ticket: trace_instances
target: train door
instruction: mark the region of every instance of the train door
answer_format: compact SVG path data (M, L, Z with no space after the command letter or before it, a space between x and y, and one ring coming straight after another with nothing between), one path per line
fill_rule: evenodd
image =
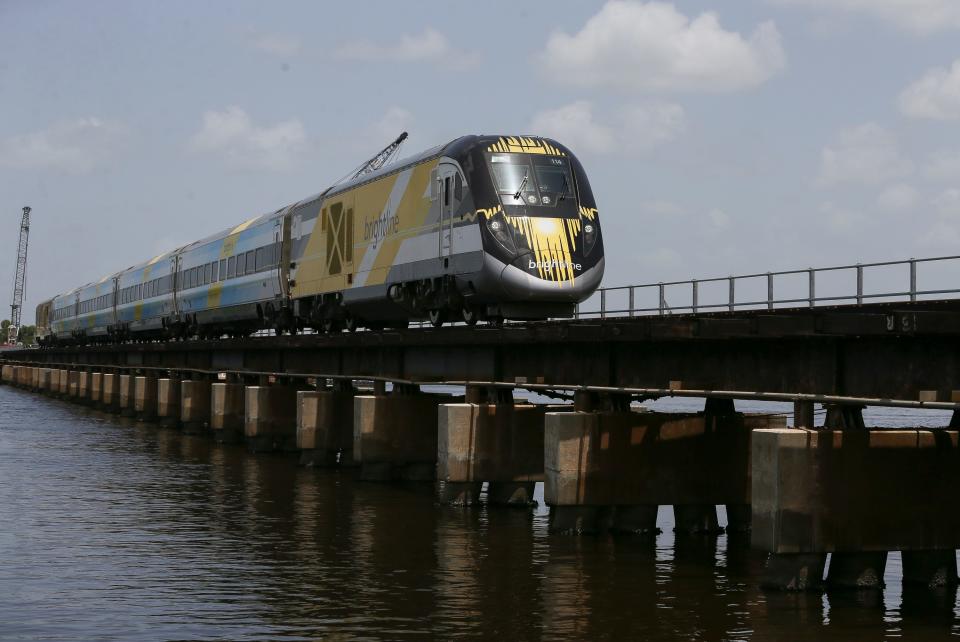
M457 191L456 186L459 175L456 165L449 163L440 163L437 174L439 203L438 256L445 271L450 267L450 258L454 251L453 225L454 217L457 207L456 195ZM460 182L462 191L462 178Z
M181 272L182 258L179 253L171 257L170 262L171 298L170 296L171 306L170 314L179 321L179 314L180 310L179 301L179 292L182 287L180 280L182 275Z
M277 277L279 281L279 291L284 299L288 298L290 293L289 282L290 247L294 234L300 236L301 214L293 214L289 211L275 222L274 239L274 259L277 264Z
M117 307L119 303L119 275L112 278L112 291L111 296L112 298L110 308L110 324L114 325L118 323L118 318Z

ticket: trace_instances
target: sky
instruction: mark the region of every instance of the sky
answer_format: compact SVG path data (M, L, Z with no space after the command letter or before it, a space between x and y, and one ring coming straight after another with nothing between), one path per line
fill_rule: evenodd
M599 207L607 260L605 286L960 253L960 3L955 0L774 0L642 2L638 0L499 2L168 2L0 0L0 317L9 314L21 206L33 207L24 321L44 299L324 189L406 130L411 134L401 153L405 156L469 133L549 135L568 145L585 165Z

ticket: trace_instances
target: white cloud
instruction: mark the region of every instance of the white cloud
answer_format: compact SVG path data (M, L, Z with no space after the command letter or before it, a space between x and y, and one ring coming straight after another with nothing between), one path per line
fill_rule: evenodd
M942 192L931 200L931 202L941 216L948 217L960 221L960 189L950 188Z
M666 270L675 269L687 265L688 262L681 253L671 248L665 247L660 247L650 251L637 253L634 258L643 266L652 270Z
M685 129L685 114L683 108L679 105L671 103L650 103L625 107L620 112L620 121L623 126L621 130L624 144L641 149L648 149L678 137Z
M595 118L592 104L588 101L578 101L558 108L542 111L534 115L529 128L532 133L549 136L576 150L582 150L597 154L642 152L673 139L682 133L685 127L684 111L679 105L659 102L628 106L620 109L611 119L611 124L607 124Z
M948 151L942 151L933 154L924 166L923 173L926 178L936 181L955 181L960 182L960 152Z
M255 125L247 113L237 106L231 106L222 111L206 111L203 116L203 125L200 131L191 138L190 147L196 152L220 154L224 156L228 163L236 167L281 170L288 168L306 143L306 136L302 123L296 119L285 121L266 127Z
M943 30L960 27L960 4L955 0L772 0L775 4L800 6L834 12L859 13L873 16L893 24L902 29L921 34L927 34Z
M640 212L659 217L671 218L679 216L685 213L684 208L675 202L664 200L653 200L639 203L638 208Z
M899 97L899 107L904 114L911 117L940 120L953 120L960 119L960 60L956 60L950 69L938 68L929 70L920 79L903 90Z
M844 233L849 232L861 225L865 220L862 214L858 212L830 201L821 204L819 209L822 215L825 217L827 226L833 231L837 233Z
M821 153L821 166L818 183L825 186L847 183L877 184L905 176L913 170L912 163L901 155L894 136L876 123L868 123L841 132L837 143L824 148Z
M960 189L952 188L943 191L931 200L931 205L935 208L936 217L932 222L924 226L924 231L919 237L917 242L920 246L938 250L946 250L952 254L960 243Z
M917 191L908 184L898 183L889 186L882 191L878 196L877 201L877 205L880 209L892 212L904 211L909 210L914 208L917 202Z
M124 148L129 136L127 128L120 123L103 120L95 117L86 117L69 120L61 120L40 131L14 136L0 142L0 166L18 169L54 169L74 173L86 173L112 160Z
M530 132L553 138L563 143L575 151L580 150L601 154L612 152L617 147L613 129L594 120L591 103L587 101L578 101L555 109L542 111L533 116L530 127Z
M727 228L730 222L730 218L723 210L714 208L707 213L707 217L711 223L716 228Z
M763 22L746 38L736 32L724 30L714 12L703 13L691 20L669 3L628 0L610 0L575 35L557 31L551 35L543 52L539 55L540 63L553 79L561 83L585 86L604 86L645 91L734 91L759 85L783 68L785 61L780 35L773 22Z
M370 129L371 136L375 136L377 141L382 141L384 146L405 131L409 130L413 124L414 120L412 113L407 110L397 106L391 106L384 114Z
M342 60L350 60L374 62L429 62L455 69L463 69L474 65L478 60L477 53L462 51L454 48L443 34L427 26L422 33L413 35L403 34L397 44L382 44L369 40L359 40L342 44L335 53L335 57Z
M259 50L269 54L284 57L291 57L296 55L301 51L302 47L300 39L296 36L287 34L273 33L262 33L260 34L254 34L252 38L252 45Z

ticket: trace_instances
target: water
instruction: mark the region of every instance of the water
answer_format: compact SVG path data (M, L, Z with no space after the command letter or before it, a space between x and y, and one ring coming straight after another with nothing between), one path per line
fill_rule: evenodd
M654 538L549 536L546 510L458 509L435 506L428 488L355 482L352 474L299 468L286 456L248 455L243 449L109 416L7 387L0 387L0 640L192 640L513 639L761 640L938 639L958 632L957 591L901 590L899 555L890 555L884 593L807 595L766 594L755 588L763 559L729 537L673 541L670 510L660 510L661 536ZM888 424L945 423L943 415L888 413ZM693 402L664 400L656 405L689 408Z

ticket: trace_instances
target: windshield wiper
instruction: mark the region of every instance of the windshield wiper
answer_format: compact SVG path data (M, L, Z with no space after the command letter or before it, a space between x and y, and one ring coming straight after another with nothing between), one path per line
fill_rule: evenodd
M563 177L563 183L561 187L561 191L560 195L558 199L558 203L563 201L566 197L567 191L569 187L567 180L566 174L564 172Z
M514 195L515 200L519 200L521 196L524 187L529 177L529 173L527 173L522 180L520 185L517 191Z

